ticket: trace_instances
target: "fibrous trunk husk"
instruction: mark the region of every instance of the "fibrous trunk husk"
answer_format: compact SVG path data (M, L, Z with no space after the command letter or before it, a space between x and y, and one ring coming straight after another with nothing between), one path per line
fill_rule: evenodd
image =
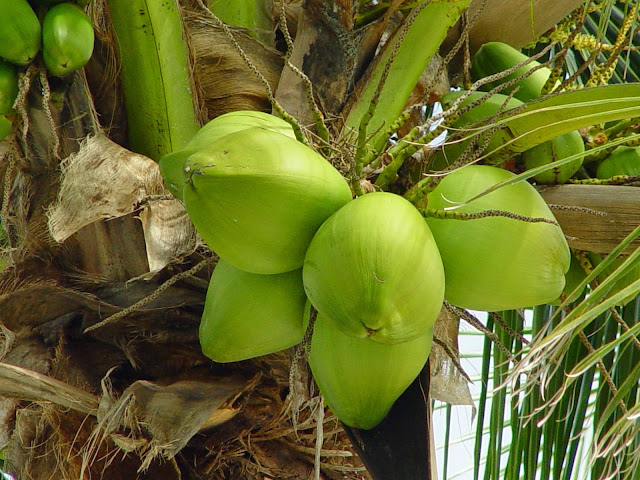
M254 110L270 112L271 106L264 83L254 73L242 58L237 49L238 46L246 53L251 62L260 73L274 92L277 86L283 63L281 54L275 50L264 45L240 28L231 28L233 39L229 38L224 31L206 11L196 8L185 10L185 26L194 57L193 73L209 119L235 110Z

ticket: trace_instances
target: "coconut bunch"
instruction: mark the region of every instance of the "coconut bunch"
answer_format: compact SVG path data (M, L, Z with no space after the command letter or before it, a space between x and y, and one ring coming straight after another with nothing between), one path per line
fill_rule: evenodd
M505 95L512 94L513 98L522 102L535 101L545 93L558 86L560 82L551 80L551 70L507 44L499 42L490 42L483 45L474 56L471 72L475 81L522 65L510 74L492 82L485 84L481 88L486 91L504 86L500 92ZM585 149L581 134L576 130L556 137L523 152L520 157L521 162L527 170L583 153ZM534 179L540 184L563 184L579 170L583 162L582 157L549 169L535 176ZM520 78L515 84L510 86L506 84Z
M0 80L0 141L10 133L11 122L7 115L11 116L19 90L18 73L33 62L40 51L47 70L53 75L62 77L84 66L89 60L93 52L94 40L93 24L81 7L86 6L86 2L54 2L50 0L34 0L31 5L27 0L0 0Z
M560 296L569 264L569 249L546 204L531 185L518 183L472 201L472 197L514 174L492 166L469 166L447 176L427 198L431 211L468 201L459 211L473 214L487 210L504 210L523 218L543 218L548 222L529 222L503 216L464 221L447 218L425 218L415 206L400 195L384 192L370 193L354 199L343 176L315 151L296 140L289 123L265 113L240 111L220 116L205 125L186 145L161 159L160 167L169 189L181 200L201 237L221 258L212 275L200 327L200 339L204 354L219 362L238 361L283 350L301 342L312 316L314 320L309 362L316 383L334 413L348 426L370 430L383 420L399 396L413 382L425 364L431 348L433 326L445 299L464 308L498 310L515 308L553 301Z
M624 183L635 181L640 173L640 147L633 144L618 146L603 157L600 153L589 155L585 148L585 139L590 147L633 133L625 119L592 126L587 130L567 132L522 152L517 158L516 171L538 169L552 163L556 164L532 177L538 184L562 184L576 178L583 184ZM561 83L551 77L551 70L506 44L498 42L485 43L473 57L471 73L474 81L498 74L499 79L483 84L480 89L486 91L497 89L502 94L496 94L487 101L462 115L453 125L459 127L474 126L488 116L498 114L498 104L503 111L518 107L518 102L536 102L543 94L553 91ZM565 276L564 296L569 295L586 276L584 268L572 257L571 267ZM638 269L634 267L609 290L611 296L639 278ZM447 271L447 289L451 303L460 302L459 295L450 284L460 285L451 274ZM467 304L468 308L489 309L491 302L482 301L479 295L477 300ZM465 92L454 92L443 96L443 103L448 106ZM599 255L589 252L589 258L596 266L601 260ZM624 259L618 259L605 274L609 274L621 264ZM474 92L463 106L479 98L481 94ZM429 204L434 207L444 207L439 199ZM624 298L620 305L628 303L637 293ZM500 75L507 70L514 70L509 75ZM507 173L502 172L496 176L507 177ZM544 255L551 255L552 249L545 251ZM492 194L482 199L488 201ZM435 220L429 222L433 229ZM508 186L504 193L515 186ZM538 211L544 217L553 218ZM555 300L544 303L559 303ZM486 186L494 182L488 180ZM451 192L441 192L443 196ZM539 281L547 281L542 276ZM603 281L605 275L597 280Z
M300 342L303 335L303 322L306 299L302 282L302 267L306 251L315 232L328 217L352 198L350 189L340 173L315 151L297 141L290 125L281 119L261 112L239 111L217 117L199 130L184 147L160 159L160 168L169 190L183 202L191 220L205 242L221 258L211 278L200 329L200 338L204 353L217 362L238 361L283 350Z
M311 344L310 365L320 389L337 416L352 427L371 428L378 424L424 366L431 347L432 329L444 297L444 272L437 245L423 217L409 201L390 193L375 193L353 200L347 183L336 169L312 149L297 141L289 124L273 116L257 112L239 111L220 116L205 125L184 147L160 159L160 167L168 187L182 202L201 237L221 257L212 275L200 327L200 339L204 354L219 362L238 361L286 349L301 342L312 305L318 312Z

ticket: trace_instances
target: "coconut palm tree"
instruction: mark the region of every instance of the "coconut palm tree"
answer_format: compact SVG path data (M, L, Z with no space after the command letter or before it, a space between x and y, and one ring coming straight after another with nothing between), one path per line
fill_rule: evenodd
M521 478L569 478L585 420L593 418L596 460L591 478L635 478L637 437L635 302L617 306L640 289L635 279L623 279L637 263L634 174L597 181L592 166L620 145L637 143L638 89L624 75L638 71L633 42L639 12L634 2L531 1L523 11L519 1L258 1L186 0L161 2L94 0L86 6L96 33L94 53L85 67L61 78L49 74L40 56L19 70L19 91L13 107L11 133L0 143L2 254L0 266L0 444L2 469L18 478L308 479L435 478L429 397L455 403L468 401L457 345L458 321L469 321L486 335L484 378L509 386L480 400L478 453L487 409L491 397L490 435L485 478ZM557 306L535 306L530 335L516 310L492 315L485 326L465 309L446 303L435 326L431 359L380 425L368 431L345 425L324 404L306 364L313 322L299 347L239 362L216 363L202 353L198 332L210 278L218 259L197 233L169 181L165 182L157 162L172 152L180 151L205 122L237 109L271 112L290 123L297 139L320 153L348 180L355 197L381 189L406 197L425 215L463 222L467 217L454 210L429 211L425 201L438 182L427 172L433 155L428 144L449 128L448 142L460 130L472 144L454 160L492 162L517 173L504 182L507 187L568 163L567 159L525 171L513 158L520 152L579 128L585 140L584 167L566 184L542 192L581 263L589 271ZM536 56L566 82L554 94L506 113L503 106L478 129L454 127L466 104L446 104L441 125L427 114L452 85L478 89L484 80L469 77L469 59L483 44L502 41ZM506 463L499 462L507 410L515 433ZM577 89L580 84L602 85L618 81L620 88ZM48 2L31 2L44 14ZM523 225L540 220L520 215ZM407 438L418 447L408 455Z

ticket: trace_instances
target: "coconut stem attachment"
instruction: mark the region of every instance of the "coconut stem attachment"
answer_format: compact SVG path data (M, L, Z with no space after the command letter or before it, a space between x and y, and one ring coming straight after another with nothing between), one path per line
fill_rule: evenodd
M404 137L397 142L385 155L391 158L391 163L388 164L376 180L375 184L383 189L387 188L390 183L395 179L398 171L409 157L415 153L424 146L431 142L445 130L444 126L440 125L434 129L429 131L424 135L412 142L412 138L419 133L419 127L415 127Z

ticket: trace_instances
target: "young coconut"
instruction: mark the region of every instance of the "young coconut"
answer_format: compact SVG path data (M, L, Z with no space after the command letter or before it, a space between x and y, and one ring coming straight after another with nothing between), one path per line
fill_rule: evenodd
M94 33L93 24L82 8L72 3L62 3L49 9L45 15L42 26L42 41L43 59L48 71L55 76L64 76L84 66L92 56L94 45Z
M0 115L0 141L4 140L10 133L11 131L11 121L8 120L4 115Z
M5 115L11 112L13 108L13 104L17 97L19 88L18 79L18 75L15 67L9 63L0 58L0 115Z
M0 0L0 57L14 64L22 66L28 65L35 57L41 46L41 25L35 12L26 0Z
M530 222L497 216L469 220L426 218L435 238L443 260L446 281L445 298L452 304L469 309L491 311L515 309L551 302L557 299L563 291L566 273L570 264L570 251L562 231L557 225L543 222ZM470 165L448 174L428 196L428 209L440 210L467 201L496 184L515 176L511 172L492 166ZM535 188L526 182L520 182L497 190L454 210L459 213L476 213L488 210L500 210L527 217L556 221L553 215Z
M432 332L430 327L414 340L393 345L380 344L369 338L357 338L345 334L322 313L318 313L313 332L309 362L313 376L328 405L339 419L349 426L362 429L371 429L380 423L386 416L396 400L409 386L421 371L429 355L432 342Z
M211 278L199 331L199 337L203 352L208 357L217 362L234 362L272 353L288 348L300 342L304 334L303 325L306 298L302 284L301 269L277 275L261 275L244 272L220 259Z
M498 42L488 42L480 47L474 57L471 71L474 81L492 75L508 70L530 58L506 43ZM539 62L532 60L507 76L492 82L482 85L482 89L488 91L511 80L521 76L535 68L539 67L534 73L513 85L502 90L501 94L508 94L517 88L514 97L524 102L528 102L540 97L543 88L550 76L551 70L546 67L541 67Z
M319 312L325 315L345 334L379 343L392 344L413 340L425 334L432 326L441 308L444 294L444 272L437 246L431 233L417 209L405 199L395 194L379 192L362 196L342 207L321 226L308 248L303 267L304 288L311 303Z
M183 199L188 214L204 241L222 258L238 268L252 273L269 274L283 273L301 267L308 246L317 229L334 212L351 200L351 192L346 181L334 167L315 151L288 136L261 128L254 127L227 135L189 156L184 164L184 186Z
M640 147L619 146L612 152L610 156L601 161L597 169L596 176L600 179L606 179L614 176L621 175L635 176L640 174Z
M290 124L279 118L263 112L257 111L242 110L227 113L217 117L210 121L201 128L186 145L182 148L162 157L159 162L160 170L167 186L173 195L182 200L183 196L184 181L183 170L185 160L192 154L199 150L208 148L212 143L229 134L253 127L258 127L283 134L295 140L295 135Z
M470 110L462 114L452 125L456 130L470 128L497 114L523 105L523 101L500 94L494 94ZM472 138L464 138L460 142L446 143L430 157L429 168L433 170L442 170L453 164L469 146L473 140ZM445 110L451 107L455 102L468 91L457 91L449 92L442 96L440 100ZM471 92L468 98L461 103L459 108L463 108L487 96L486 92ZM479 133L478 145L482 144L486 135L485 133ZM465 137L470 137L474 131L465 132Z
M538 145L522 153L521 158L527 170L563 159L576 154L584 152L585 148L583 139L578 131L573 131ZM539 174L534 177L537 182L543 184L563 184L579 170L583 162L583 158L579 158L558 167L554 167Z
M567 297L573 292L586 277L587 275L578 258L573 254L571 253L570 266L565 275L565 285L561 297L552 302L548 303L552 305L560 305L564 300ZM580 299L585 295L586 285L576 297Z

